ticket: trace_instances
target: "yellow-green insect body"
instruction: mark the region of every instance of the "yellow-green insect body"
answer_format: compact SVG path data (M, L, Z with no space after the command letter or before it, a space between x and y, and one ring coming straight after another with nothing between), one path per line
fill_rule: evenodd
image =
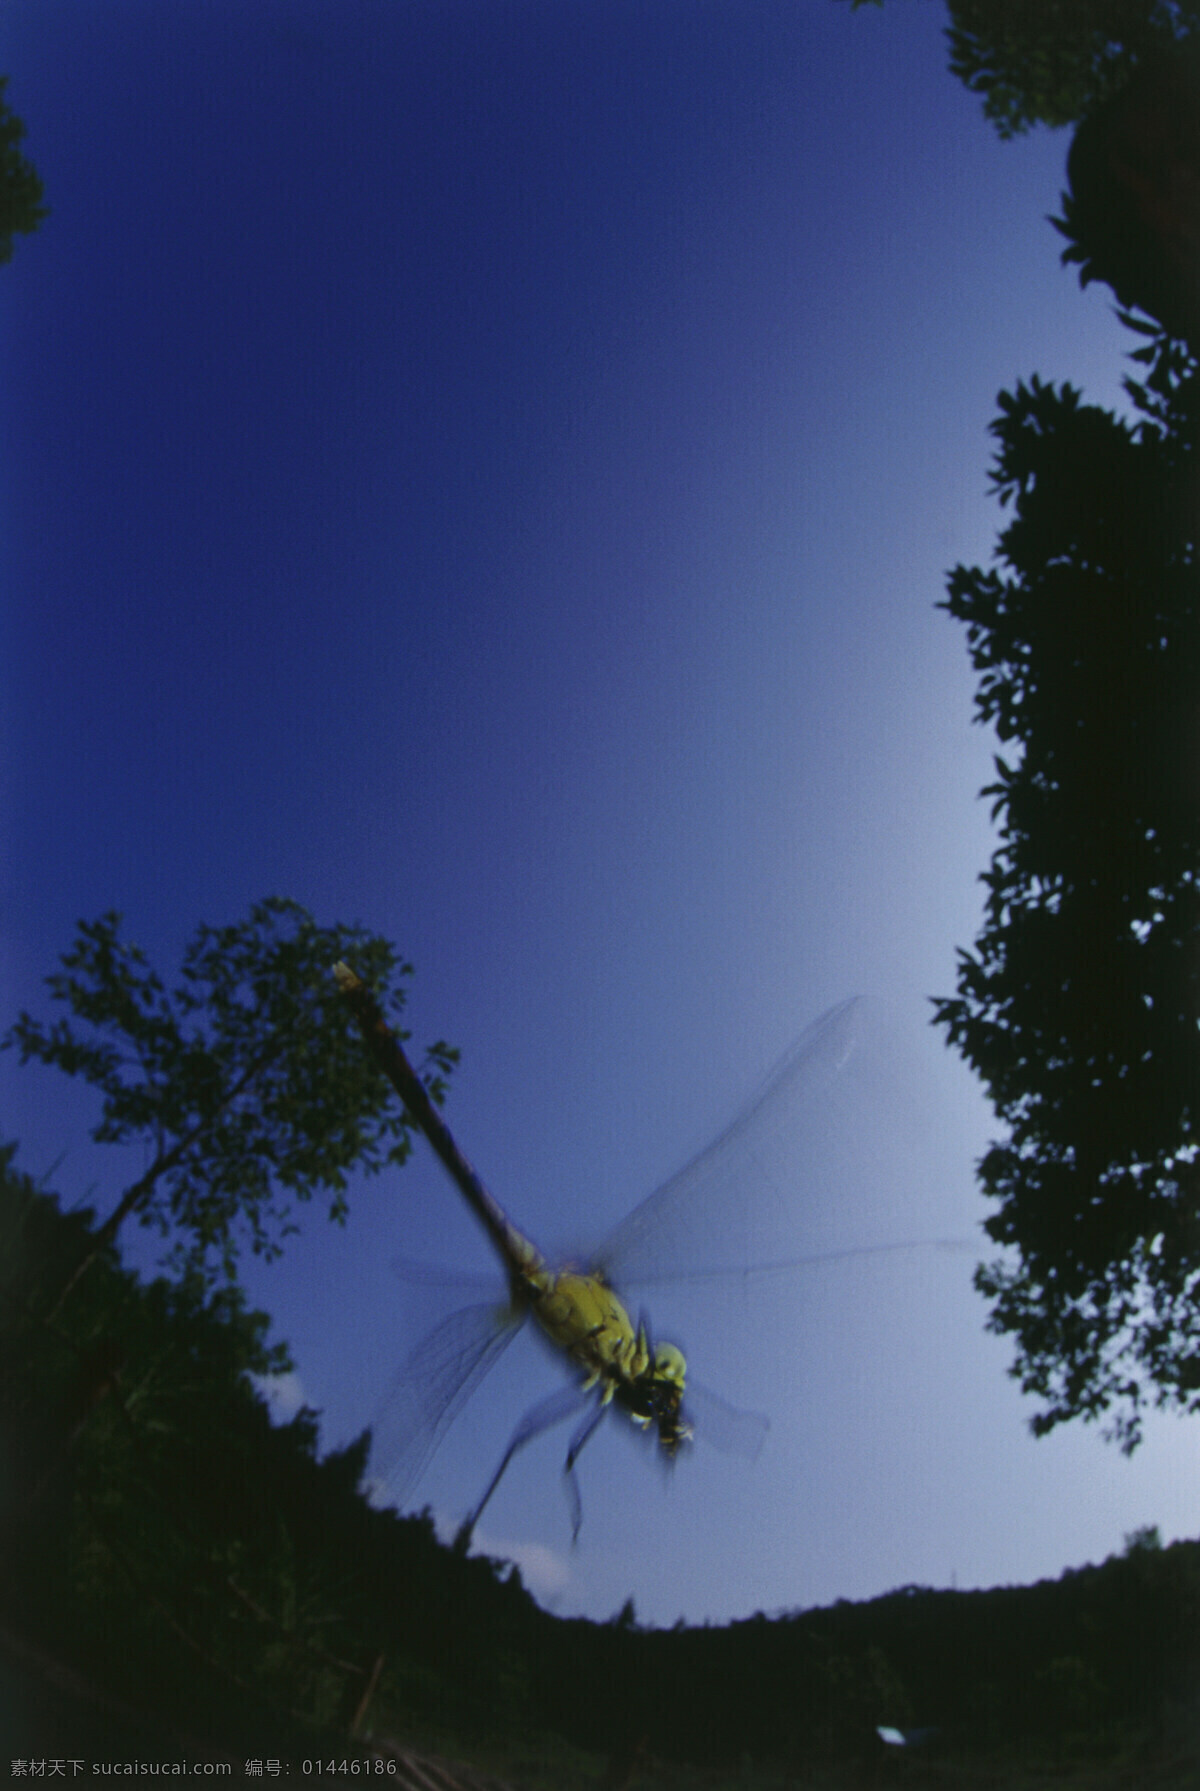
M644 1335L636 1336L629 1315L611 1288L601 1278L568 1270L557 1273L544 1268L530 1277L532 1312L550 1340L586 1371L589 1386L604 1380L610 1389L618 1378L635 1377L648 1366L649 1354Z
M680 1416L686 1381L686 1361L681 1351L668 1343L652 1348L644 1325L635 1326L620 1299L602 1275L570 1269L552 1271L539 1258L535 1264L528 1257L515 1278L517 1297L526 1303L549 1340L584 1372L583 1391L598 1387L603 1407L616 1401L639 1426L655 1425L659 1443L671 1455L691 1434ZM533 1258L538 1256L526 1240L521 1240Z

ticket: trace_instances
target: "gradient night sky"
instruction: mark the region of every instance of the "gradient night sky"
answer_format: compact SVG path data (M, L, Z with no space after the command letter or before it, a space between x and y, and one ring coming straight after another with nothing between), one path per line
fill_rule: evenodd
M934 608L952 562L987 559L1000 514L985 492L996 391L1035 370L1115 404L1125 344L1102 289L1081 294L1047 222L1062 188L1065 134L1001 144L945 66L941 5L907 0L857 14L831 0L254 1L6 0L0 58L53 214L0 274L7 386L3 456L4 1011L48 1011L41 982L81 918L112 907L165 971L199 921L233 921L268 892L388 934L418 966L410 1014L417 1044L444 1035L464 1050L447 1117L491 1187L541 1242L602 1232L720 1126L782 1049L826 1006L863 993L862 1046L796 1146L793 1238L802 1250L978 1235L972 1167L990 1132L983 1098L927 1020L979 922L992 742L970 723L972 685L962 632ZM665 1489L630 1437L607 1425L582 1458L585 1529L571 1552L557 1431L522 1455L486 1517L483 1545L513 1556L545 1603L604 1618L632 1594L642 1620L718 1619L925 1584L1024 1582L1111 1553L1138 1524L1190 1534L1200 1434L1163 1419L1131 1462L1079 1425L1039 1443L970 1280L973 1254L929 1251L850 1259L723 1297L685 1290L651 1309L711 1387L773 1420L756 1466L696 1448ZM250 1296L273 1314L329 1446L347 1443L374 1415L406 1350L447 1305L391 1274L395 1253L486 1270L487 1246L432 1163L365 1187L344 1234L313 1213L279 1265L247 1270ZM66 1196L109 1207L140 1165L89 1146L87 1095L0 1058L5 1131ZM415 1494L452 1526L476 1499L523 1407L553 1385L553 1371L523 1338L461 1417Z

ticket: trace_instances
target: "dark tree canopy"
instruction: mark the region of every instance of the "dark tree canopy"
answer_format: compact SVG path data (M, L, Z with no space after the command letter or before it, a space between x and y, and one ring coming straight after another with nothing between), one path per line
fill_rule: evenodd
M973 953L961 953L956 997L936 1002L936 1018L984 1083L1006 1132L979 1165L983 1191L999 1205L985 1229L1016 1255L978 1269L976 1284L992 1303L990 1328L1016 1338L1015 1376L1043 1402L1035 1433L1075 1416L1110 1415L1115 1437L1132 1449L1147 1403L1200 1411L1200 1020L1200 624L1198 620L1200 244L1200 7L1195 0L949 0L950 69L982 100L1000 135L1077 122L1061 228L1083 280L1106 280L1124 307L1123 321L1149 339L1132 357L1149 371L1125 382L1137 416L1131 424L1037 378L1000 397L995 490L1014 511L991 569L955 568L945 608L965 623L979 682L976 711L1008 747L991 788L1001 843L986 874L986 921Z
M1197 564L1197 367L1181 347L1158 335L1140 354L1151 368L1144 385L1128 384L1141 416L1133 425L1036 379L1001 398L994 488L1015 514L999 539L998 569L955 568L945 607L965 624L980 683L976 712L1009 747L991 789L1001 842L987 874L986 924L973 953L961 954L957 998L937 1002L937 1018L984 1083L1009 1136L991 1147L979 1167L984 1192L1000 1206L985 1229L1020 1258L979 1269L976 1283L992 1302L991 1328L1017 1338L1016 1376L1046 1404L1033 1423L1039 1433L1068 1417L1114 1413L1114 1435L1131 1448L1147 1402L1200 1410L1200 1164L1200 571Z
M13 253L13 234L33 232L48 213L42 203L43 185L34 167L20 152L18 147L25 135L25 126L21 119L8 108L4 96L8 77L0 77L0 264L9 261Z
M216 1257L232 1278L241 1241L269 1259L294 1227L293 1204L324 1193L334 1221L347 1215L347 1174L404 1162L410 1149L409 1124L384 1078L365 1054L332 975L333 964L350 954L391 1014L403 1009L402 980L412 973L387 941L356 927L321 927L294 902L272 897L254 906L247 921L223 927L200 926L185 952L179 982L169 990L138 947L123 941L115 912L79 925L77 940L47 981L54 999L72 1015L47 1024L23 1013L3 1042L21 1054L85 1079L102 1095L101 1116L92 1134L99 1143L139 1143L151 1159L97 1234L102 1247L130 1214L176 1238L178 1251L194 1268ZM455 1053L439 1043L430 1049L431 1092L438 1100Z
M1111 287L1124 307L1141 309L1174 336L1200 350L1200 35L1147 57L1121 91L1087 117L1076 131L1068 160L1069 191L1064 197L1064 219L1056 225L1071 241L1063 260L1079 263L1081 284L1100 279Z
M1002 137L1009 138L1038 123L1056 127L1077 122L1125 83L1141 58L1200 27L1200 8L1191 0L949 0L950 69L970 90L983 96L984 112ZM884 0L851 0L852 5L882 4Z

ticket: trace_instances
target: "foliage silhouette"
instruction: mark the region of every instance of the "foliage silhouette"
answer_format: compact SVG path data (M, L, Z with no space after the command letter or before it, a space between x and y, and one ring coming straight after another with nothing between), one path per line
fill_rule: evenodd
M24 122L8 107L5 97L8 77L0 77L0 264L10 261L14 252L13 233L32 233L49 213L42 203L43 184L34 167L20 152L19 146L26 133Z
M1167 334L1200 350L1200 40L1200 35L1148 57L1116 95L1086 117L1074 136L1068 160L1069 191L1064 197L1064 218L1055 224L1071 242L1062 259L1079 264L1082 285L1099 278L1111 286L1125 309L1138 308L1162 325Z
M1002 841L988 872L985 926L973 953L960 954L957 998L936 1003L937 1020L983 1081L1010 1134L983 1157L980 1182L1001 1209L985 1225L991 1238L1020 1252L1018 1265L998 1261L977 1272L977 1285L993 1301L991 1329L1017 1337L1015 1376L1047 1404L1032 1423L1039 1434L1066 1418L1114 1412L1112 1432L1128 1450L1137 1444L1145 1403L1200 1409L1200 1316L1192 1293L1200 1256L1197 1090L1200 1086L1200 783L1195 746L1200 722L1196 474L1197 368L1185 351L1159 334L1139 354L1151 370L1145 383L1126 382L1140 419L1132 424L1037 379L1000 398L994 488L1015 513L997 544L1001 569L955 568L944 607L964 623L980 683L975 710L1013 750L999 760L991 794Z
M1060 229L1083 282L1108 281L1144 342L1132 357L1147 373L1124 381L1135 415L1129 423L1035 377L1000 397L994 488L1014 516L998 542L999 567L954 569L944 607L965 624L979 682L976 719L993 724L1006 750L989 789L1002 840L986 874L985 925L973 953L960 954L957 998L935 1002L935 1017L984 1082L1008 1136L991 1146L978 1168L985 1193L1000 1205L985 1229L1018 1255L980 1267L975 1282L992 1303L990 1328L1016 1337L1015 1377L1045 1403L1032 1422L1039 1435L1068 1418L1109 1416L1112 1437L1135 1448L1147 1404L1200 1410L1200 1323L1193 1292L1200 1266L1197 1091L1200 1087L1200 811L1197 582L1200 289L1200 7L1166 0L950 0L951 70L979 94L1000 134L1077 121Z
M1002 138L1010 139L1040 122L1055 128L1078 121L1119 89L1142 59L1200 28L1200 10L1192 0L1052 0L949 0L949 69L972 91L983 96L984 112ZM850 0L853 10L867 4L882 5L884 0Z
M319 927L299 904L269 897L236 926L200 926L184 954L180 982L169 991L139 948L120 939L120 916L111 912L79 926L77 940L47 981L54 998L74 1015L46 1025L22 1012L3 1045L90 1083L102 1096L102 1117L91 1133L99 1143L140 1143L153 1154L149 1167L129 1187L97 1235L96 1246L107 1245L130 1215L175 1237L175 1266L212 1273L214 1255L232 1280L240 1246L247 1239L254 1254L275 1258L295 1226L292 1203L327 1194L331 1220L345 1222L347 1177L354 1167L371 1173L405 1162L411 1146L409 1126L378 1069L365 1057L329 973L340 956L351 950L393 1013L403 1008L402 980L412 973L387 941L358 927ZM430 1047L426 1067L433 1099L440 1099L456 1054L442 1043Z

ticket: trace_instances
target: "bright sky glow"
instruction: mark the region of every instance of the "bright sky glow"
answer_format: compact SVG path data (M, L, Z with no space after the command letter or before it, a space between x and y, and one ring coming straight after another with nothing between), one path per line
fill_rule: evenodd
M927 1021L978 926L993 743L975 728L963 633L935 608L951 564L988 558L1000 514L985 492L996 392L1033 371L1117 403L1125 342L1101 290L1081 294L1048 223L1064 180L1065 135L1001 144L945 67L941 6L893 1L881 14L817 0L675 5L645 0L256 0L148 4L10 0L0 19L0 58L53 214L0 274L6 384L3 479L4 1009L46 1011L41 984L81 918L114 906L163 969L200 921L234 920L268 892L388 934L416 964L413 1032L463 1047L447 1119L492 1189L539 1241L599 1236L724 1123L787 1044L836 1000L864 996L861 1046L795 1146L793 1219L800 1249L974 1237L983 1214L971 1170L990 1133L982 1097ZM1192 1534L1200 1432L1164 1420L1131 1462L1080 1426L1038 1443L970 1282L972 1252L928 1251L852 1258L730 1293L668 1296L651 1311L717 1393L772 1420L756 1466L697 1450L665 1488L633 1438L606 1425L581 1461L585 1528L572 1554L557 1431L523 1454L487 1514L484 1536L556 1610L608 1617L632 1594L641 1620L723 1619L923 1584L1025 1582L1113 1552L1136 1526ZM458 1298L396 1279L393 1255L487 1271L488 1247L432 1162L364 1188L344 1234L312 1215L280 1264L246 1277L297 1358L281 1409L303 1390L334 1447L371 1422L408 1347ZM25 1167L106 1211L138 1167L89 1146L87 1100L1 1058L5 1121ZM552 1387L554 1370L523 1337L463 1414L416 1491L452 1529L477 1499L523 1409Z

